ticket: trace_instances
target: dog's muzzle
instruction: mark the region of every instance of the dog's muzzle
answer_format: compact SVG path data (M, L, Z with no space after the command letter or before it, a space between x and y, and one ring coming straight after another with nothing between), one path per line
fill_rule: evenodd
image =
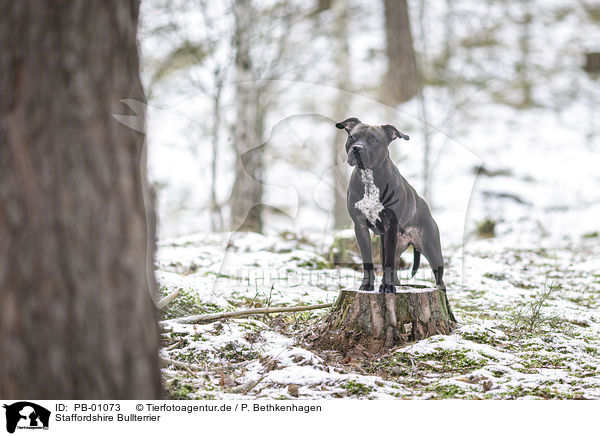
M368 163L367 155L366 151L363 146L359 145L355 145L350 148L348 155L348 163L352 166L356 165L361 169L366 168Z

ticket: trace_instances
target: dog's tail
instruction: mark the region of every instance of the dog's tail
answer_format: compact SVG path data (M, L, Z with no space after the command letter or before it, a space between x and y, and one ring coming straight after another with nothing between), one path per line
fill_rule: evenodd
M412 279L415 275L419 267L420 263L420 253L413 245L413 249L414 257L412 270L411 275Z

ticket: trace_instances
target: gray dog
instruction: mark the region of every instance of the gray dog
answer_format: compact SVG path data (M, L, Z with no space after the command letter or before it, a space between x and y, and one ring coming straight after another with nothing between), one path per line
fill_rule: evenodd
M354 224L356 236L363 260L364 274L360 290L374 291L375 277L372 261L370 231L380 235L383 272L383 278L378 292L385 293L396 293L395 285L400 285L396 272L396 258L412 244L414 250L413 277L419 266L420 252L426 257L433 271L438 288L445 291L443 279L444 265L438 227L431 214L427 204L401 174L390 158L388 149L389 143L397 138L408 140L408 136L391 125L373 126L362 123L358 118L350 118L336 124L337 128L345 130L348 134L346 149L349 164L355 167L351 175L347 196L347 207Z

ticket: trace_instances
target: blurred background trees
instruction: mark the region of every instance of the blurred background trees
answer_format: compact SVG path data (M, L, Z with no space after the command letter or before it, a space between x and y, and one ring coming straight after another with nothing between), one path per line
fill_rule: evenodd
M350 116L364 117L367 122L395 123L411 135L409 144L391 144L392 157L403 162L404 173L433 206L443 208L445 199L435 190L440 183L440 164L451 141L482 131L477 125L493 119L483 107L506 108L505 114L542 108L565 121L564 110L575 110L573 104L587 99L587 109L581 109L588 143L594 142L594 109L598 96L593 80L584 75L585 52L598 50L594 38L585 37L581 29L597 29L599 8L594 2L484 1L414 0L369 2L364 0L264 1L148 0L143 3L142 44L144 79L150 89L150 115L162 119L162 111L179 110L174 129L186 132L176 138L157 132L149 136L163 164L153 166L153 178L158 187L163 222L180 224L164 232L174 235L209 227L214 230L237 229L264 231L266 222L272 227L291 211L290 196L274 194L273 188L285 188L279 163L293 159L298 173L287 172L290 180L312 173L310 162L327 163L327 169L318 168L324 186L314 195L318 200L316 209L328 215L328 228L346 228L349 224L344 202L348 174L342 137L315 114L334 120ZM314 115L312 129L297 119L289 124L289 143L269 141L274 125L292 115ZM164 161L171 159L171 167L191 156L188 169L174 176ZM492 148L472 149L481 155L492 153Z
M416 57L414 52L407 0L384 0L385 12L386 56L388 61L388 65L384 80L384 90L382 97L385 102L392 105L406 102L417 94L420 84Z
M254 63L251 55L252 29L255 13L251 0L234 0L233 6L234 24L234 38L233 43L235 54L235 105L236 117L233 129L233 145L236 157L234 182L229 202L231 211L231 227L239 230L262 232L261 206L263 191L262 186L263 158L262 153L250 151L261 144L264 127L264 114L267 108L260 104L261 91L265 91L265 86L257 83L257 73L254 69Z
M333 21L331 52L336 66L336 87L343 91L350 91L352 87L352 71L349 35L350 13L350 2L346 0L335 0L333 11L334 16ZM340 229L348 227L351 222L346 205L347 171L344 164L347 156L344 146L340 146L339 137L335 136L331 144L332 155L333 195L333 228ZM352 102L352 95L348 92L340 92L333 103L333 118L340 121L347 118L348 112Z

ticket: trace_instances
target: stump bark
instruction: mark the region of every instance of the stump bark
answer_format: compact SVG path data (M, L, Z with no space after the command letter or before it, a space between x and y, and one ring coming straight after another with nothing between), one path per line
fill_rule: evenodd
M396 294L387 294L354 290L342 290L328 315L320 325L313 339L314 345L327 349L339 350L345 353L357 348L363 349L370 353L380 353L386 349L413 341L420 340L436 334L450 334L454 326L453 317L444 291L425 287L421 288L398 286Z

